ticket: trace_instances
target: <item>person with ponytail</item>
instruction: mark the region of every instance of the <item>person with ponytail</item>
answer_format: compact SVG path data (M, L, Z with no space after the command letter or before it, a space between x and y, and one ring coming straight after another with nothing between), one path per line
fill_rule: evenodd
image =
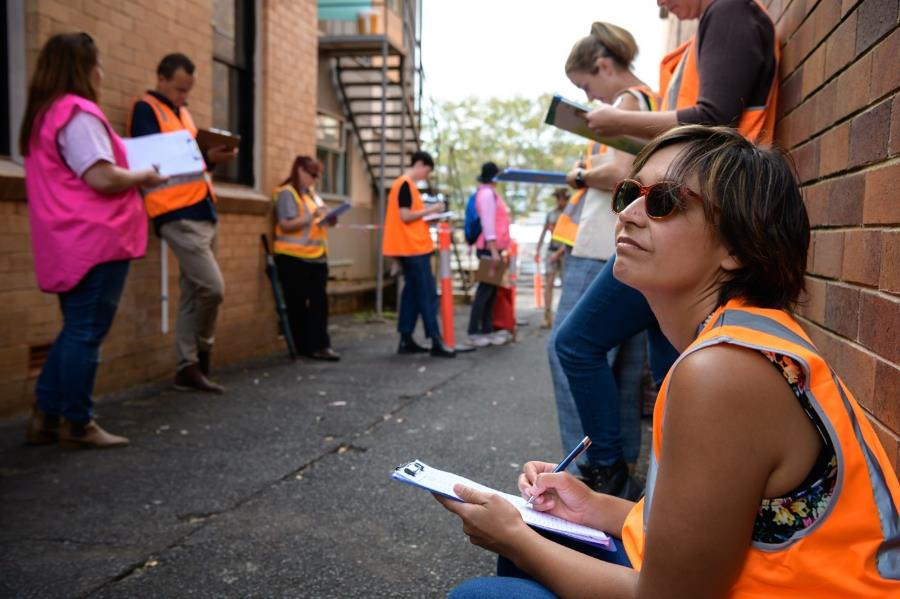
M120 300L131 260L142 257L146 252L148 224L138 187L157 187L168 180L152 169L129 171L124 145L97 104L103 73L96 44L87 33L63 33L52 36L41 49L31 81L18 145L24 160L31 238L37 282L42 291L58 295L63 321L63 328L51 347L35 387L36 401L25 432L28 444L58 443L63 446L78 448L105 448L127 446L129 439L107 433L92 418L92 397L101 344L111 326Z
M594 441L579 466L584 480L597 491L634 498L641 489L629 476L629 464L636 462L640 449L640 411L641 383L648 331L651 339L651 360L657 380L661 380L676 354L660 333L643 296L616 281L611 275L615 253L614 236L615 216L610 209L610 193L615 183L628 174L634 155L592 143L585 159L569 173L569 183L578 191L562 216L562 237L571 222L578 222L564 278L557 318L547 346L553 381L562 443L566 452L586 434ZM609 103L624 111L647 113L658 107L656 95L630 70L638 49L633 36L626 30L610 23L594 22L589 33L575 44L565 65L566 76L592 100Z

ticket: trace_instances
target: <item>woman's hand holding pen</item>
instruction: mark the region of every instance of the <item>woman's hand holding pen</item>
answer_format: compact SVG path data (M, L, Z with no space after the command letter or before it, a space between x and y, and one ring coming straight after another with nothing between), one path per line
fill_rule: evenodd
M433 495L445 508L459 516L463 522L463 530L469 537L471 543L496 553L509 557L516 548L523 546L519 541L523 535L533 534L531 529L526 525L517 509L505 499L497 495L484 492L461 485L456 485L453 490L464 502L460 502L438 495Z
M518 480L519 489L525 499L533 498L532 505L535 510L548 513L576 523L586 523L591 506L596 494L586 485L567 472L554 472L556 464L536 461L526 463Z

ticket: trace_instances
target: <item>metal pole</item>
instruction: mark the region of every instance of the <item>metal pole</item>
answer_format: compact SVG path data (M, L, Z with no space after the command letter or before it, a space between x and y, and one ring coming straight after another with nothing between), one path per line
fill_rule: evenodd
M383 278L384 258L380 242L384 236L385 200L385 187L386 133L385 129L387 92L387 39L386 30L382 41L381 88L381 138L379 174L379 213L378 218L381 226L377 238L379 242L377 250L376 297L376 313L380 318L383 313Z
M168 277L167 254L167 243L164 239L160 239L160 298L161 320L161 331L164 335L169 332L168 313Z

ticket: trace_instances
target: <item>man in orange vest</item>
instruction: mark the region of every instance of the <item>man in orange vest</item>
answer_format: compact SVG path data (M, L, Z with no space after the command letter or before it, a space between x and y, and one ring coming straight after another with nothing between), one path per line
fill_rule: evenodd
M158 235L167 242L179 262L181 292L176 323L176 351L178 361L175 378L175 387L180 390L195 390L217 393L223 393L225 389L209 380L210 358L218 309L224 297L224 281L214 253L217 243L217 214L212 186L208 174L205 178L160 188L145 195L146 208ZM175 53L164 57L157 68L157 86L135 102L129 120L129 133L132 137L186 130L196 137L197 129L186 106L188 96L193 86L195 66L186 55ZM233 160L238 152L223 147L210 149L204 157L208 165Z
M630 135L650 139L678 125L690 124L721 125L737 128L745 137L757 143L772 143L777 105L779 49L773 23L759 0L657 0L659 6L668 9L680 20L699 19L696 35L663 58L660 68L660 94L663 101L660 111L646 112L621 110L608 105L601 105L588 113L588 124L596 132L603 136Z
M388 195L384 225L382 249L384 255L396 258L402 269L405 281L399 307L398 328L401 337L398 349L399 354L425 353L430 350L418 345L411 337L421 314L426 335L432 340L431 355L436 357L455 358L455 351L444 344L437 320L438 305L435 280L431 268L431 256L433 252L433 243L427 222L421 219L430 214L437 214L444 211L443 201L426 208L417 186L418 182L427 180L434 167L433 158L427 152L419 151L412 155L410 163L404 174L394 181Z

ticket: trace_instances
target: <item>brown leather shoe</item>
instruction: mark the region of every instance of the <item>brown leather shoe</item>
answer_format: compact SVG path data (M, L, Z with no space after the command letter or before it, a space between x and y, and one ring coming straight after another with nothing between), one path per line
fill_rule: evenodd
M76 449L110 449L128 446L129 442L127 438L108 433L92 420L86 424L72 423L64 421L59 430L59 443L60 447Z
M33 445L42 445L56 442L59 436L60 420L59 416L51 416L42 410L35 404L33 410L26 427L26 444Z
M340 355L331 348L328 347L312 353L307 356L308 357L315 360L330 361L335 361L335 362L340 360Z
M210 381L203 374L200 370L197 364L191 364L179 370L178 370L175 376L175 382L174 386L176 390L185 391L199 391L220 394L224 393L225 389L221 386Z

